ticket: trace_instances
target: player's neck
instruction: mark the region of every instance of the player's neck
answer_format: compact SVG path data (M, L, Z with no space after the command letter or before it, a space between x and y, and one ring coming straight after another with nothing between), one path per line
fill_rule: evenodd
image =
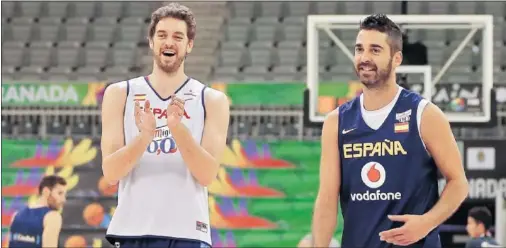
M372 89L364 88L363 93L363 105L365 110L369 111L373 111L378 110L388 105L394 99L398 92L399 88L397 84L394 82L392 83L387 83L383 87L376 89Z
M33 204L29 207L32 208L36 208L47 207L48 205L47 199L41 198L39 198L36 203Z
M174 73L167 73L161 70L155 65L152 74L148 75L149 81L154 90L161 96L165 98L175 93L175 91L187 80L187 76L184 72L184 64L181 64L180 68Z

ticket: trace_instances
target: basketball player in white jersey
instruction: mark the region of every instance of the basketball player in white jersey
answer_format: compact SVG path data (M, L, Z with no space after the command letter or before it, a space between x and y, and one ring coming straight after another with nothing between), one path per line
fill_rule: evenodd
M112 84L105 91L102 109L102 167L105 178L112 184L119 182L118 193L118 204L106 235L109 242L117 247L211 247L211 231L208 208L208 193L206 187L216 178L219 166L219 158L226 145L226 137L229 121L229 99L221 92L208 88L198 81L184 74L184 59L192 51L196 30L196 24L194 16L190 9L179 4L172 3L153 12L148 32L149 44L153 54L153 70L151 74Z

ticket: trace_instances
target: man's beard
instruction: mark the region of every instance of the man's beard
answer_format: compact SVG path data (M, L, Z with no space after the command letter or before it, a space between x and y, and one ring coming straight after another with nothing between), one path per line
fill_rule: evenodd
M156 57L155 55L155 60L158 67L163 71L169 74L175 73L180 67L184 61L185 60L185 56L177 57L175 61L173 62L167 63L163 63L162 60L164 55L157 55ZM177 53L176 55L173 56L177 56Z
M55 197L49 196L47 200L48 204L48 207L53 210L59 210L60 206L57 203L56 199L54 198Z
M373 64L363 64L365 63L359 64L359 66L355 68L356 73L360 80L363 85L369 89L380 88L385 85L385 84L389 78L392 70L392 60L394 59L390 59L389 63L385 69L378 69L378 67ZM361 77L359 68L364 65L370 66L374 65L375 67L375 73L374 77L365 78Z

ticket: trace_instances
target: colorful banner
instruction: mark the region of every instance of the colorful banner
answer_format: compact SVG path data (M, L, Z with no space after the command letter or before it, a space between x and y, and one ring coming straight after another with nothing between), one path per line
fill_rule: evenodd
M115 189L111 190L103 181L101 175L100 166L100 161L96 161L99 148L93 145L91 139L86 139L75 141L70 139L64 140L41 141L33 140L8 140L2 139L2 147L4 154L2 158L2 227L6 227L9 223L13 213L26 204L34 203L37 199L38 195L38 186L43 176L56 174L66 179L70 197L73 195L88 196L113 196L115 193ZM86 180L80 180L82 174L87 171L100 171L96 178L86 176ZM82 185L89 185L91 181L94 187L91 191Z
M47 83L43 82L33 83L8 83L2 82L2 105L7 106L97 106L101 100L105 86L105 83Z
M302 82L296 82L284 83L280 82L268 83L249 83L245 82L237 83L215 83L211 85L212 88L226 92L233 106L253 106L257 105L268 106L299 106L303 104L303 93L307 86ZM481 84L443 84L441 85L436 85L433 101L445 111L452 111L456 112L467 111L480 111L482 107L481 98ZM325 113L351 99L361 93L362 89L361 83L356 81L349 82L323 82L319 84L318 95L319 95L318 106L318 112ZM496 85L496 99L499 105L506 103L506 86L502 85ZM410 89L419 93L423 91L423 84L410 84Z
M232 140L225 150L221 160L221 162L225 167L240 168L271 169L280 169L297 168L311 170L318 170L319 152L319 142L280 141L266 142L257 142L250 140L242 141L236 140Z
M2 82L2 105L7 106L98 106L101 102L106 84L102 82L83 83L79 82L60 83L42 82L38 83L22 82ZM303 93L307 86L302 82L244 82L232 83L212 83L211 87L225 92L234 106L254 106L258 105L269 106L299 106L303 104ZM460 111L463 100L469 111L482 107L479 98L481 94L481 84L463 84L458 87L449 84L437 87L433 101L439 105L444 106L448 110ZM319 84L319 105L326 105L331 99L331 105L339 105L351 99L361 92L361 84L355 81L350 82L323 82ZM506 103L506 86L498 85L496 89L496 97L499 104ZM418 92L424 89L422 84L412 84L410 89Z
M210 194L209 203L213 242L220 247L257 247L288 246L295 247L300 240L310 232L313 207L317 191L318 179L319 142L278 141L274 142L243 141L233 140L228 146L222 158L222 167L216 180L208 188ZM2 227L7 228L15 211L36 199L38 183L44 175L55 173L67 178L69 190L67 202L62 212L63 218L63 228L60 243L70 245L94 245L98 247L106 247L102 236L96 236L96 230L104 230L108 227L117 203L115 198L117 187L108 187L103 179L100 167L101 162L98 143L89 139L77 140L68 139L47 141L25 140L2 140L4 155L2 159L2 193L3 200ZM342 231L340 226L334 237L339 240Z
M220 168L218 179L213 182L208 188L209 193L216 196L225 197L271 198L309 198L315 200L319 178L317 172L310 173L306 170L298 169L274 170L242 169L238 168Z
M254 105L273 106L298 106L303 104L303 94L306 87L306 84L302 82L288 83L242 83L215 83L211 85L212 88L223 91L228 95L231 102L234 106L250 106ZM319 84L319 96L331 96L339 98L347 98L354 95L356 85L346 83L327 82Z
M434 86L434 90L432 98L432 102L441 108L445 112L483 112L482 91L482 84L472 83L466 83L462 84L456 83L451 84L447 83L448 84L437 84ZM424 90L424 84L410 84L410 90L422 94Z
M67 229L63 229L60 235L59 242L59 247L91 247L95 248L108 247L115 247L109 243L105 238L105 230L101 229L91 229L83 230L75 229L71 230Z
M213 242L216 247L296 247L302 238L310 233L313 206L318 189L319 175L319 162L320 146L319 142L282 141L270 142L261 142L232 140L225 151L221 161L224 166L220 170L217 178L208 188L210 195L209 202ZM334 237L339 240L342 233L342 226L337 229ZM339 223L343 223L341 214L338 213Z
M213 247L297 247L297 245L306 235L310 234L310 231L296 230L220 230L212 229L212 233ZM336 239L341 241L341 235L333 237ZM338 226L339 233L343 232Z

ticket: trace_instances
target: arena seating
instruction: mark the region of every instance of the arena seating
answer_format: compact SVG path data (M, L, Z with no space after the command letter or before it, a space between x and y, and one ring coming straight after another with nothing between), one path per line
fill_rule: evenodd
M2 37L3 61L2 72L3 80L16 80L83 81L110 80L121 79L131 75L138 70L140 60L136 59L145 53L145 48L141 50L141 45L145 41L147 25L151 11L155 8L157 3L120 3L106 2L102 3L88 2L4 2L2 10Z
M256 81L260 80L277 81L304 81L306 57L305 40L306 36L305 15L310 14L360 14L377 12L401 14L401 2L285 2L281 3L261 2L256 3L230 2L231 16L226 25L219 55L220 63L216 66L214 78L223 81ZM487 13L496 15L494 34L495 39L494 62L495 78L497 83L506 83L505 63L506 51L506 35L504 23L505 8L503 3L433 2L408 2L407 6L409 14L474 14ZM411 41L422 41L429 49L429 63L436 68L432 72L437 73L443 64L466 34L468 30L420 30L408 33ZM349 61L323 31L320 36L321 45L319 51L323 66L319 69L322 80L347 81L353 76ZM461 54L441 82L475 82L480 79L476 71L480 71L481 55L478 46L476 50L471 49L471 43ZM348 47L352 46L356 35L356 30L334 31ZM474 43L479 44L480 37L479 33L475 36ZM415 76L414 81L421 80Z
M112 82L150 72L151 60L146 42L147 27L151 11L162 4L158 2L141 3L49 2L4 2L2 18L2 45L3 53L2 81L77 81L86 82L98 80ZM205 82L304 82L306 73L305 18L306 14L354 14L378 12L401 14L401 2L278 2L231 2L204 6L197 3L188 3L196 13L199 26L195 50L187 62L187 72ZM506 27L504 23L505 3L431 2L407 2L407 12L411 14L441 13L460 14L492 13L496 16L494 32L494 79L496 84L506 84ZM42 120L37 117L7 117L2 119L3 134L33 134L38 132L41 122L48 122L44 127L49 134L60 135L75 133L100 135L99 119L84 117L52 117ZM422 41L428 48L428 58L435 75L467 31L451 30L420 31L409 33L410 41ZM354 77L348 60L326 35L322 34L319 52L323 65L320 69L320 78L345 83ZM479 44L480 35L476 34L474 43L467 46L440 82L475 82L480 79L480 47L470 48L475 44ZM271 120L267 117L260 121L233 121L239 133L268 134L280 129L290 137L299 126L297 120ZM499 129L494 129L490 132L471 129L456 133L465 137L479 136L483 132L491 137L505 133ZM352 46L355 35L355 30L336 31L347 46ZM420 82L421 78L415 74L409 74L408 82ZM311 136L313 131L304 131Z
M161 2L134 3L64 2L4 2L2 12L2 48L3 52L2 81L78 81L82 82L99 81L115 82L126 78L149 73L151 66L151 59L145 39L151 11L160 6ZM195 50L187 61L187 73L205 82L304 82L306 70L305 18L306 14L354 14L378 12L402 14L402 2L277 2L230 2L209 4L187 3L197 15L198 29ZM506 83L506 28L504 16L506 12L504 3L494 2L407 2L407 14L447 13L452 14L472 14L491 13L495 15L494 41L494 81L497 85ZM45 118L20 116L15 118L8 116L2 119L3 134L30 134L39 132L41 123L45 122L44 128L49 134L62 135L73 133L100 135L99 119L86 117L51 117ZM428 58L435 75L465 34L467 30L419 30L408 34L411 42L422 41L428 48ZM326 35L322 33L319 51L321 58L320 79L345 83L354 77L348 60ZM481 58L478 32L473 44L469 44L443 77L440 83L455 82L465 83L480 81ZM299 127L297 120L287 121L256 120L247 122L233 121L237 126L236 130L247 133L268 134L280 129L290 134ZM335 31L347 46L352 46L355 35L355 30ZM482 131L473 129L457 132L465 137L480 135ZM410 74L407 82L420 82L421 78L415 74ZM496 129L482 132L495 136L499 132L504 135L503 129Z
M67 81L72 80L84 81L93 79L113 81L137 74L144 65L141 57L147 55L146 41L147 25L151 11L158 6L160 2L142 3L102 3L88 2L84 3L62 2L4 2L2 10L3 60L2 75L5 80L16 80L31 79ZM223 27L223 35L213 64L203 71L215 71L211 79L242 81L303 81L305 73L305 15L310 14L351 14L380 12L401 14L401 2L308 2L304 3L288 2L260 2L256 3L230 2L228 6L230 15ZM506 83L504 67L506 33L504 23L504 3L432 2L409 2L407 8L410 14L442 13L466 14L492 13L497 17L494 31L495 43L495 67L497 83ZM421 30L409 34L411 40L420 40L429 47L429 63L438 69L453 50L467 31L443 30L427 31ZM323 79L346 80L352 76L341 76L351 70L347 60L325 35L321 35L324 40L320 48L320 54L324 57L321 75ZM480 70L480 50L465 49L447 74L446 81L476 82L476 71ZM346 45L351 45L355 35L355 30L337 32ZM475 43L479 43L480 36L476 34ZM208 17L201 18L205 22L209 22ZM215 23L221 26L221 20ZM214 56L209 51L207 56Z

